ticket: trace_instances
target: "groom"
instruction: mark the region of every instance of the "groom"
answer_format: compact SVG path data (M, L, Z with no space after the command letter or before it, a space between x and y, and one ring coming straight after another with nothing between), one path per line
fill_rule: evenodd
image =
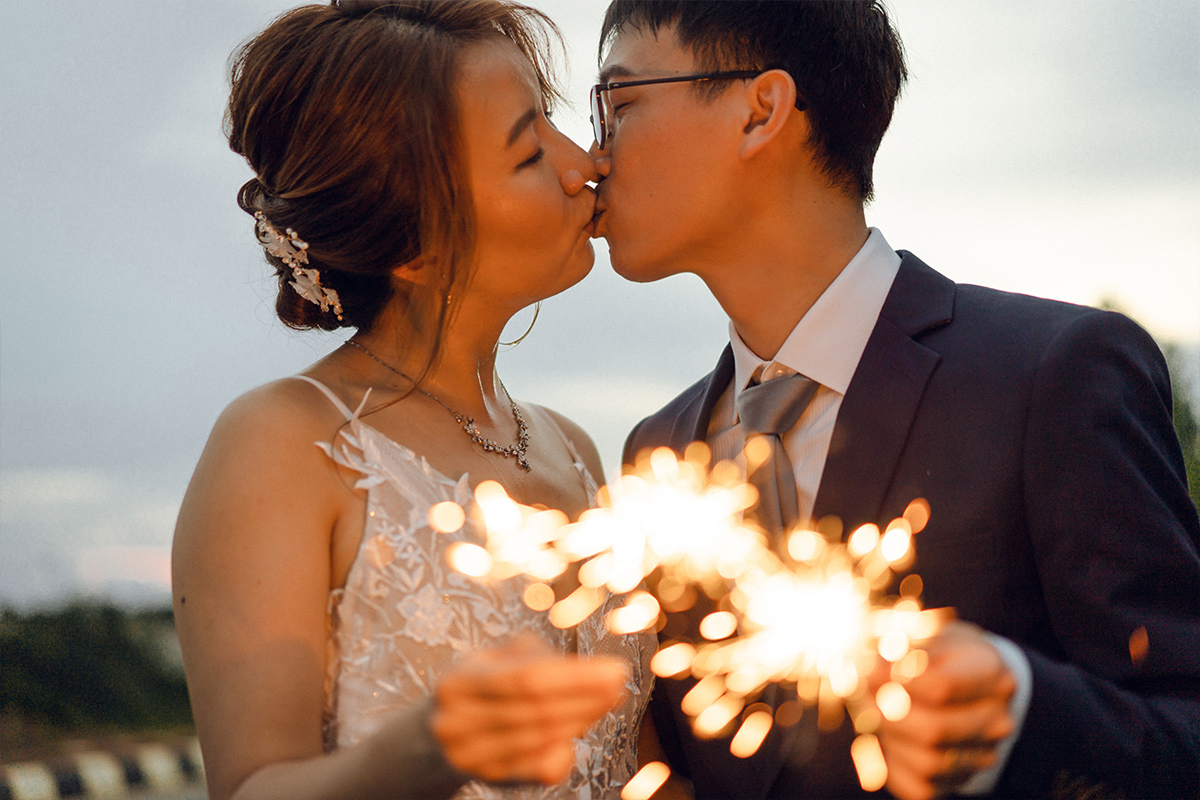
M926 606L953 606L960 617L930 645L930 667L907 685L915 705L906 718L878 730L889 768L888 792L906 799L957 793L1008 797L1197 797L1200 787L1200 524L1188 497L1163 360L1148 334L1120 315L952 282L865 224L873 161L905 74L900 43L878 1L776 2L614 0L603 23L601 85L592 93L599 171L597 234L607 238L615 271L638 282L689 271L701 277L730 317L730 345L705 377L630 433L625 460L646 448L707 440L717 459L736 455L744 443L754 389L789 380L800 399L776 441L784 480L775 501L784 520L838 516L848 531L865 522L886 523L918 496L930 502L931 520L915 541ZM861 794L849 756L852 726L806 738L805 723L772 732L756 756L741 761L728 753L728 740L699 741L678 709L683 682L660 681L652 709L663 751L700 797L837 797ZM979 247L996 247L993 233L978 231Z

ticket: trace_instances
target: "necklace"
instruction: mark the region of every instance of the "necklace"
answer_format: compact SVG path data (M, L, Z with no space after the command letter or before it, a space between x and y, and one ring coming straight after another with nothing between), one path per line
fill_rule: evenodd
M509 401L513 417L517 425L517 440L515 444L506 446L483 436L472 417L461 414L435 395L417 386L415 381L407 375L384 361L364 346L349 338L345 343L358 349L383 367L408 381L417 391L435 401L449 412L475 445L479 445L485 452L493 452L505 457L513 457L519 466L528 472L532 469L526 454L529 442L529 436L527 424L519 408L513 400L501 380L497 378Z

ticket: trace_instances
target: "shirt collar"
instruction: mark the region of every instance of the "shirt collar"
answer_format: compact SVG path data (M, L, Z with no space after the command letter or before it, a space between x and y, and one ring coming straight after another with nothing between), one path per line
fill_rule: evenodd
M845 394L896 274L901 260L878 229L871 228L867 241L794 328L773 359L764 362L747 347L731 322L728 327L735 364L735 400L761 367L766 380L783 374L800 373L841 394Z

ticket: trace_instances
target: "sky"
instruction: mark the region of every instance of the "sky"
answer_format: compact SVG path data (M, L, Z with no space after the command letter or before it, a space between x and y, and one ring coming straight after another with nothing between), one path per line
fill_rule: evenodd
M6 8L0 65L0 235L0 604L34 609L83 595L134 604L166 601L169 583L169 546L179 502L212 424L226 403L253 386L293 373L338 345L346 335L290 332L273 318L273 281L234 193L251 173L221 138L227 59L235 47L293 4L263 0L49 0ZM876 162L876 199L866 213L894 247L908 249L954 280L1080 303L1114 302L1164 341L1185 345L1184 374L1194 398L1200 385L1200 3L1190 0L890 0L912 73ZM693 275L637 286L613 275L601 240L592 276L545 305L529 339L501 353L498 370L515 396L562 410L593 434L609 471L617 467L624 435L635 423L710 370L728 336L722 312ZM605 5L601 0L531 0L560 24L568 43L570 96L578 103L557 113L556 123L584 147L590 143L585 94L596 75L596 36ZM509 332L524 331L528 312L515 318Z

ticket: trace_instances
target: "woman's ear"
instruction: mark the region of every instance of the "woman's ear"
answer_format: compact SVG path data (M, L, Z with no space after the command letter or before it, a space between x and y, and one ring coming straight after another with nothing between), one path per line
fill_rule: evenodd
M424 255L421 255L392 269L392 274L394 278L413 284L421 286L429 286L436 281L437 276Z
M795 114L801 113L795 107L797 91L791 75L784 70L774 69L763 72L746 87L747 113L739 155L744 161L752 158L778 136Z

